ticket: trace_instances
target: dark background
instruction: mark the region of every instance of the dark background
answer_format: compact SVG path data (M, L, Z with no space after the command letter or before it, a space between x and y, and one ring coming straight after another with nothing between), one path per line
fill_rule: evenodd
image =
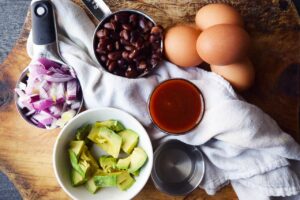
M18 37L23 25L26 15L28 9L31 1L29 0L0 0L0 63L2 63L12 48L15 42ZM17 200L22 199L20 195L13 185L4 174L0 172L0 200ZM300 8L300 0L293 0L294 4L295 3L299 14ZM281 6L288 6L288 0L279 0Z

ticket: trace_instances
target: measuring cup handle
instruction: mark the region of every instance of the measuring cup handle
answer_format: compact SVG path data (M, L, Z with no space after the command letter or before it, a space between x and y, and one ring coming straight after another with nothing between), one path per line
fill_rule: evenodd
M91 13L100 21L106 17L107 16L111 14L111 10L110 9L103 0L82 0L82 1Z
M56 42L56 32L54 16L53 8L52 4L50 0L37 0L39 1L34 1L31 5L32 25L33 43L37 45L44 45Z

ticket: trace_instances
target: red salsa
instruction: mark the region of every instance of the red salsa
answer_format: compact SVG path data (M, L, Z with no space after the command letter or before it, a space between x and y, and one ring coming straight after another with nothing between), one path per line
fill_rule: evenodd
M149 111L152 119L155 125L162 130L169 133L176 134L182 134L187 132L191 130L196 126L197 126L201 119L203 114L204 106L203 99L200 90L192 83L186 80L182 79L171 79L161 83L155 88L150 98L149 107Z

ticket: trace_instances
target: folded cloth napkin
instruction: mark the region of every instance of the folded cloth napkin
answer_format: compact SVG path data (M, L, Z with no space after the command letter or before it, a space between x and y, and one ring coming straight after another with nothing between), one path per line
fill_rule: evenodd
M196 68L183 69L164 61L155 72L147 78L131 79L116 76L101 70L93 54L92 39L95 26L80 7L68 0L53 0L56 9L59 35L59 45L62 57L67 63L75 69L82 87L86 108L109 106L123 109L138 119L146 128L154 144L171 139L177 139L192 145L199 145L205 156L206 170L204 177L200 185L209 194L213 194L222 187L231 182L240 199L245 200L250 200L254 199L261 200L269 199L269 196L290 196L300 194L300 147L288 134L284 133L272 119L257 107L246 102L235 93L230 84L216 74ZM168 136L154 127L147 112L147 102L149 95L156 85L164 80L178 77L190 80L199 87L205 98L205 113L203 119L198 127L188 134L180 136ZM27 45L28 54L32 56L34 46L30 35ZM294 199L300 199L300 196L295 196Z

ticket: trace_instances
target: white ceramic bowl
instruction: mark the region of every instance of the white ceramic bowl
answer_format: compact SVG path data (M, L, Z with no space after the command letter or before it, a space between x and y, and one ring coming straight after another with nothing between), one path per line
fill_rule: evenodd
M141 191L149 178L151 173L153 162L153 151L150 139L143 126L133 117L127 113L121 110L113 108L101 108L84 111L75 117L62 129L58 137L54 146L53 159L53 164L55 175L60 185L67 194L72 198L78 200L100 200L98 199L107 200L127 200L131 199ZM117 188L102 188L95 194L89 193L85 186L74 187L71 185L70 174L71 166L68 153L68 148L69 142L75 138L75 130L85 123L93 123L96 121L101 121L113 119L118 120L123 123L125 127L136 131L139 135L139 141L138 145L144 149L148 156L148 161L142 169L139 176L136 179L135 184L126 191L122 191ZM91 149L97 158L101 155L101 151L94 145Z

